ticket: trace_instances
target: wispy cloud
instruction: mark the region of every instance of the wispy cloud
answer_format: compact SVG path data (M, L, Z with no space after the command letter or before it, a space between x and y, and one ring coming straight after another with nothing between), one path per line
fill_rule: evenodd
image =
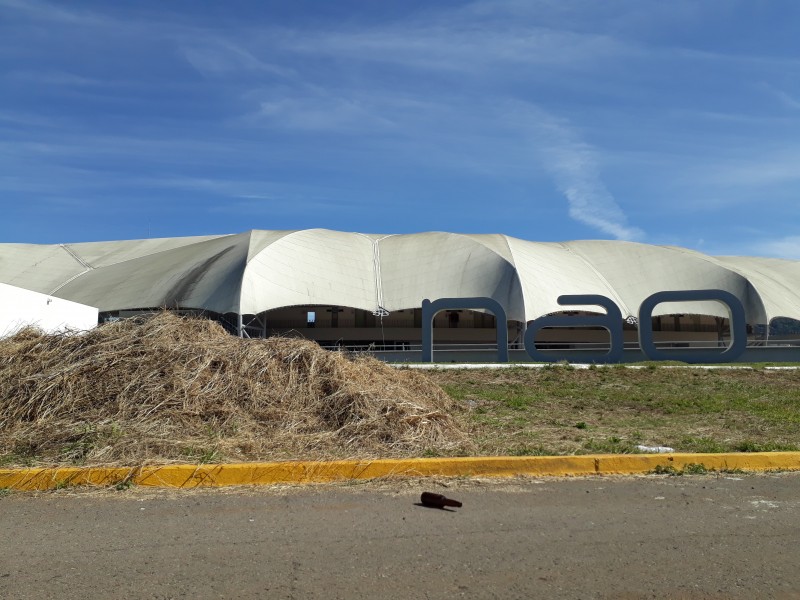
M196 35L192 37L181 35L179 41L179 52L191 66L203 75L218 76L238 72L261 72L285 77L294 75L292 70L274 65L257 57L245 47L220 37L200 36Z
M91 197L101 206L136 199L198 208L181 226L220 206L293 213L302 224L311 207L331 218L330 226L378 228L388 223L363 208L384 201L403 205L409 228L508 228L508 234L537 235L504 215L538 214L548 237L591 235L621 239L705 239L710 248L736 222L754 222L752 205L769 206L789 244L800 162L800 100L786 73L798 62L782 41L757 46L736 41L750 27L743 11L687 1L602 3L547 0L486 0L439 3L372 3L355 11L347 2L328 11L275 10L275 3L253 3L247 11L200 5L186 12L148 0L136 4L34 0L0 0L0 45L6 58L0 84L5 93L0 118L0 189L17 208L35 196ZM246 222L247 210L220 213ZM782 11L764 8L778 26ZM323 204L356 209L324 211ZM726 18L710 21L708 16L718 10ZM703 213L688 226L686 214ZM748 49L757 47L763 56L748 56ZM764 228L747 238L763 239Z
M87 85L100 86L107 85L107 82L99 79L80 76L64 71L47 70L49 71L35 70L37 71L13 71L8 74L9 79L19 82L26 83L32 83L50 86L89 86Z
M331 131L404 139L415 149L416 160L441 165L461 164L465 168L498 174L510 169L548 172L567 201L568 213L571 218L605 235L619 239L638 240L646 236L642 230L629 224L626 215L604 183L601 174L599 151L582 139L577 129L565 119L556 116L533 104L499 99L492 105L472 105L444 95L428 98L426 102L407 102L394 97L355 93L357 100L302 96L262 103L259 117L269 117L284 127L302 130ZM465 139L463 131L470 131Z
M309 54L322 54L360 62L379 62L426 70L448 70L460 72L478 72L497 64L524 65L558 65L569 68L628 53L629 48L612 37L520 25L496 29L480 27L474 23L460 27L449 24L445 15L440 15L441 21L413 27L407 24L366 31L348 31L320 32L310 35L284 36L281 41L283 48L296 53Z
M752 252L757 255L788 259L795 259L800 260L800 235L792 235L784 237L760 242L753 245Z
M561 118L531 103L520 102L505 94L483 94L482 100L474 104L457 99L450 91L433 88L423 95L410 92L375 94L351 85L338 95L332 86L312 85L293 86L287 81L280 89L264 91L269 97L261 102L255 118L276 127L310 131L390 135L399 140L429 140L416 145L423 150L416 158L438 164L460 154L463 162L499 164L515 155L529 155L528 169L548 171L567 200L569 217L605 235L621 239L642 239L645 232L628 224L626 216L602 180L597 150L584 141L567 119ZM450 24L445 15L428 15L427 25L416 28L396 25L366 32L354 31L318 32L305 36L278 35L282 51L343 63L352 62L380 63L389 69L399 67L421 73L434 69L458 71L463 77L461 85L485 80L487 67L505 75L518 66L555 65L570 69L627 52L628 48L611 37L532 27L477 28ZM505 117L507 106L521 107L525 127L519 128ZM463 140L465 130L473 139ZM482 160L476 160L475 153L483 153ZM500 156L492 156L487 147Z
M348 133L382 130L396 126L391 119L365 103L357 97L353 98L339 97L332 95L315 96L311 95L268 99L261 102L255 119L263 121L267 121L275 127L309 131L336 131Z
M531 127L536 155L554 179L559 190L567 199L570 217L603 233L624 240L641 240L645 234L641 229L629 225L625 213L607 188L601 177L597 150L580 137L579 131L565 119L557 117L535 106L518 104L516 114L521 114Z
M19 12L37 20L52 21L74 25L106 25L110 20L95 12L67 8L63 5L56 4L39 0L0 0L0 7Z
M276 200L285 195L287 186L268 180L254 180L239 178L230 178L224 179L207 176L205 177L175 177L153 178L141 181L141 184L158 188L170 188L201 192L219 197L234 198L246 200Z
M706 182L729 186L754 186L777 185L800 181L800 144L793 147L783 148L779 150L769 149L748 148L749 157L725 157L703 165L703 177Z
M760 88L776 99L785 107L791 109L800 110L800 99L796 98L785 91L765 82L761 82Z

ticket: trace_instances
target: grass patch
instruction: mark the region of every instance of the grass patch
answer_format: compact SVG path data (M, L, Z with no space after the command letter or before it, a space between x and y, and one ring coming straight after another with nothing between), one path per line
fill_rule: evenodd
M512 447L509 452L509 456L543 456L548 454L547 450L541 445L520 444L520 445Z
M800 448L797 444L791 443L786 443L763 441L744 440L735 445L735 451L740 452L764 452L787 451L798 451Z
M616 436L611 436L602 440L598 440L591 438L582 445L581 453L600 454L614 453L617 454L628 454L637 452L635 446L630 440L625 440Z
M188 461L204 464L215 463L222 462L222 456L220 450L215 447L196 447L192 446L184 450L184 454Z
M715 370L664 368L662 363L648 363L643 370L618 367L587 369L566 369L558 365L540 369L443 370L430 372L430 377L455 399L469 407L469 412L458 418L465 419L480 454L514 454L531 445L542 454L636 453L636 445L669 446L680 452L718 453L723 452L800 451L800 370Z

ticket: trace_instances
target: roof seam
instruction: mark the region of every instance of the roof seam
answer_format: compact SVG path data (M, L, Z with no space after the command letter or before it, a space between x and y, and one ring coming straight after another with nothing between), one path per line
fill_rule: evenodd
M76 279L89 272L95 269L90 267L83 271L76 274L64 281L51 291L48 295L55 295L61 289Z
M258 256L274 244L294 235L308 230L283 230L284 235L276 239L268 244L256 253L251 256L251 253L253 241L253 233L260 231L266 231L264 230L251 230L247 233L251 234L248 243L248 253L246 261L246 265L247 265Z
M631 313L630 309L624 301L619 296L614 288L601 272L587 259L577 250L570 247L564 242L557 243L567 251L571 253L584 263L605 285L607 289L617 303L619 307L623 309L627 316L636 316Z
M71 248L66 244L58 244L58 247L65 251L68 255L84 267L85 270L72 276L55 287L48 295L55 295L58 291L71 282L83 275L95 269L91 264L86 261Z
M65 244L59 244L59 247L65 251L75 260L88 270L94 269L94 267L77 254L71 247Z
M157 255L194 245L227 237L237 236L242 234L221 234L223 235L209 236L205 239L188 243L182 246L167 248L129 258L122 259L115 262L110 262L97 267L89 266L90 269L100 269L117 265L136 260L148 257L153 257ZM166 239L181 239L179 238L163 238ZM205 236L196 236L198 237L207 237Z
M512 260L511 263L518 282L522 304L523 318L526 322L528 321L527 314L527 303L528 301L525 287L523 284L520 271L516 264L516 256L510 244L509 240L512 236L501 234L502 237L507 247Z
M770 315L767 312L766 305L759 291L750 279L750 278L737 270L721 263L716 258L697 252L690 251L687 249L675 246L663 247L671 249L685 256L690 256L694 258L698 258L707 263L716 267L721 268L743 279L747 283L747 287L752 290L757 296L767 322L771 321Z
M516 258L508 240L509 240L509 236L505 235L506 234L501 234L501 236L507 247L509 251L509 253L512 259L512 265L514 266L515 270L517 269L516 264Z
M376 304L376 308L375 312L381 314L385 311L384 304L382 282L382 276L380 250L379 244L382 240L393 236L395 234L389 234L374 240L363 234L359 233L356 234L366 238L371 242L373 250L373 271L375 283Z

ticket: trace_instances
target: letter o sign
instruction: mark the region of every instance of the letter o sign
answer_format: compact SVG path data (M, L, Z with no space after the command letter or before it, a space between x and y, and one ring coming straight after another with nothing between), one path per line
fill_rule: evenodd
M726 291L715 289L707 290L675 291L658 292L648 297L640 306L638 319L639 335L639 343L642 350L651 360L673 360L691 363L717 363L732 362L745 351L747 342L746 321L744 307L737 297ZM719 301L727 306L730 314L731 345L724 352L704 351L688 352L684 350L676 350L665 352L657 349L653 341L652 320L653 309L662 302Z

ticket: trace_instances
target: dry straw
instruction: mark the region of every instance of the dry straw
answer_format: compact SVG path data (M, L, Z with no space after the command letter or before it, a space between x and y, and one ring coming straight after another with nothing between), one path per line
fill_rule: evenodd
M201 319L187 319L166 312L104 325L90 332L46 335L30 328L0 342L0 466L31 464L140 464L146 462L203 462L290 459L360 458L418 456L426 452L452 454L470 450L468 438L450 415L460 409L438 386L420 373L392 368L374 359L324 351L314 342L296 339L241 340L228 334L216 323Z

